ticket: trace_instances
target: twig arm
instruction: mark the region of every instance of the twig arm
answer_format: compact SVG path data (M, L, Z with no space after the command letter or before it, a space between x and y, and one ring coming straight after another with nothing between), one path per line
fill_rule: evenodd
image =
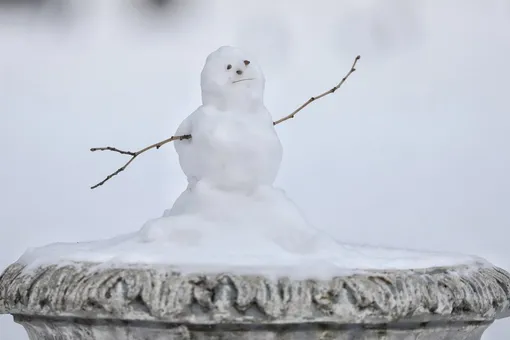
M98 183L91 187L92 190L102 185L113 177L117 175L126 169L136 157L145 152L153 148L159 149L163 145L176 140L181 140L190 139L192 135L182 135L180 136L173 136L157 143L148 146L142 149L135 152L121 150L113 147L104 147L92 148L89 150L93 152L98 151L110 151L115 152L126 155L130 155L131 159L125 164L114 172L109 175L102 181Z
M333 93L340 88L350 75L356 70L355 67L357 63L360 58L359 54L355 59L348 73L342 79L339 84L327 91L319 95L312 97L290 114L281 118L282 119L276 120L272 125L276 125L281 123L289 119L294 118L296 114L311 103L329 94Z

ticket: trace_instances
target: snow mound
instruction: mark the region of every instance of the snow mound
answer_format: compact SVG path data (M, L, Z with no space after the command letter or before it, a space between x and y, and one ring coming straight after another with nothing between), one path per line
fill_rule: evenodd
M288 199L283 191L270 187L262 187L250 194L218 191L201 183L192 190L185 191L170 210L161 217L148 221L139 231L109 239L89 242L52 244L40 248L30 249L18 260L30 270L42 265L73 262L92 262L104 266L135 265L160 265L171 266L183 273L215 273L230 272L236 274L253 274L269 276L286 276L294 278L329 278L367 270L413 269L468 264L488 264L481 258L456 254L428 252L357 245L342 244L326 234L310 226L295 205Z

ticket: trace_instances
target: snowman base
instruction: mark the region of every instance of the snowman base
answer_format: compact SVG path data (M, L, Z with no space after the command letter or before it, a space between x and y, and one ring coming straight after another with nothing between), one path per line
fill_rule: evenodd
M167 243L168 247L188 254L188 259L196 249L210 249L211 254L217 253L221 255L228 251L229 255L225 260L228 264L229 258L246 255L265 257L270 256L285 257L293 254L298 255L316 254L334 251L338 245L334 239L309 224L296 205L282 191L271 186L261 186L247 190L219 190L205 183L200 182L182 193L172 208L164 212L162 217L148 221L136 235L140 242L155 243Z

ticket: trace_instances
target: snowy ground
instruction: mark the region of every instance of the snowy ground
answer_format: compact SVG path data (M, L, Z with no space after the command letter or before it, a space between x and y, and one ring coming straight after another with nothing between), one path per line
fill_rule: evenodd
M296 3L265 1L175 1L168 13L138 15L121 1L89 1L53 14L51 19L33 19L0 5L2 53L0 60L0 139L2 150L0 213L1 220L0 263L1 268L16 260L27 248L57 241L71 242L132 232L170 206L186 185L173 146L147 153L135 161L126 172L97 190L88 187L123 163L123 156L88 153L89 147L109 144L135 149L166 138L200 101L199 74L205 55L222 44L233 44L255 52L266 73L266 104L276 118L287 114L308 98L334 85L344 74L356 54L363 55L357 71L339 92L311 105L295 119L276 127L284 146L284 158L277 185L283 187L313 223L346 242L458 252L478 255L509 270L508 245L510 218L510 152L510 108L507 83L510 76L510 5L505 0L425 2L379 1L321 1ZM0 339L26 340L25 331L6 316L0 318ZM484 340L503 339L510 328L510 321L499 321L486 332Z

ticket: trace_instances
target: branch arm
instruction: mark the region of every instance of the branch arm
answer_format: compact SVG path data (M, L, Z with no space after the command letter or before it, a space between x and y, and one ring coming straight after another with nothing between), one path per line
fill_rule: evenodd
M96 151L110 151L117 152L121 154L130 155L131 158L126 164L109 175L102 181L91 187L92 190L102 185L113 177L117 175L126 169L133 161L136 157L145 152L153 148L159 149L163 145L175 140L179 140L190 139L192 135L183 135L181 136L173 136L157 143L148 146L138 151L134 152L129 151L125 151L112 147L108 147L92 148L89 150L93 152Z
M290 114L273 122L273 126L279 124L289 119L294 118L297 113L313 102L329 94L333 93L340 88L350 75L356 70L355 67L357 63L360 58L359 54L355 59L348 73L342 79L339 84L329 90L324 92L319 95L312 97Z

